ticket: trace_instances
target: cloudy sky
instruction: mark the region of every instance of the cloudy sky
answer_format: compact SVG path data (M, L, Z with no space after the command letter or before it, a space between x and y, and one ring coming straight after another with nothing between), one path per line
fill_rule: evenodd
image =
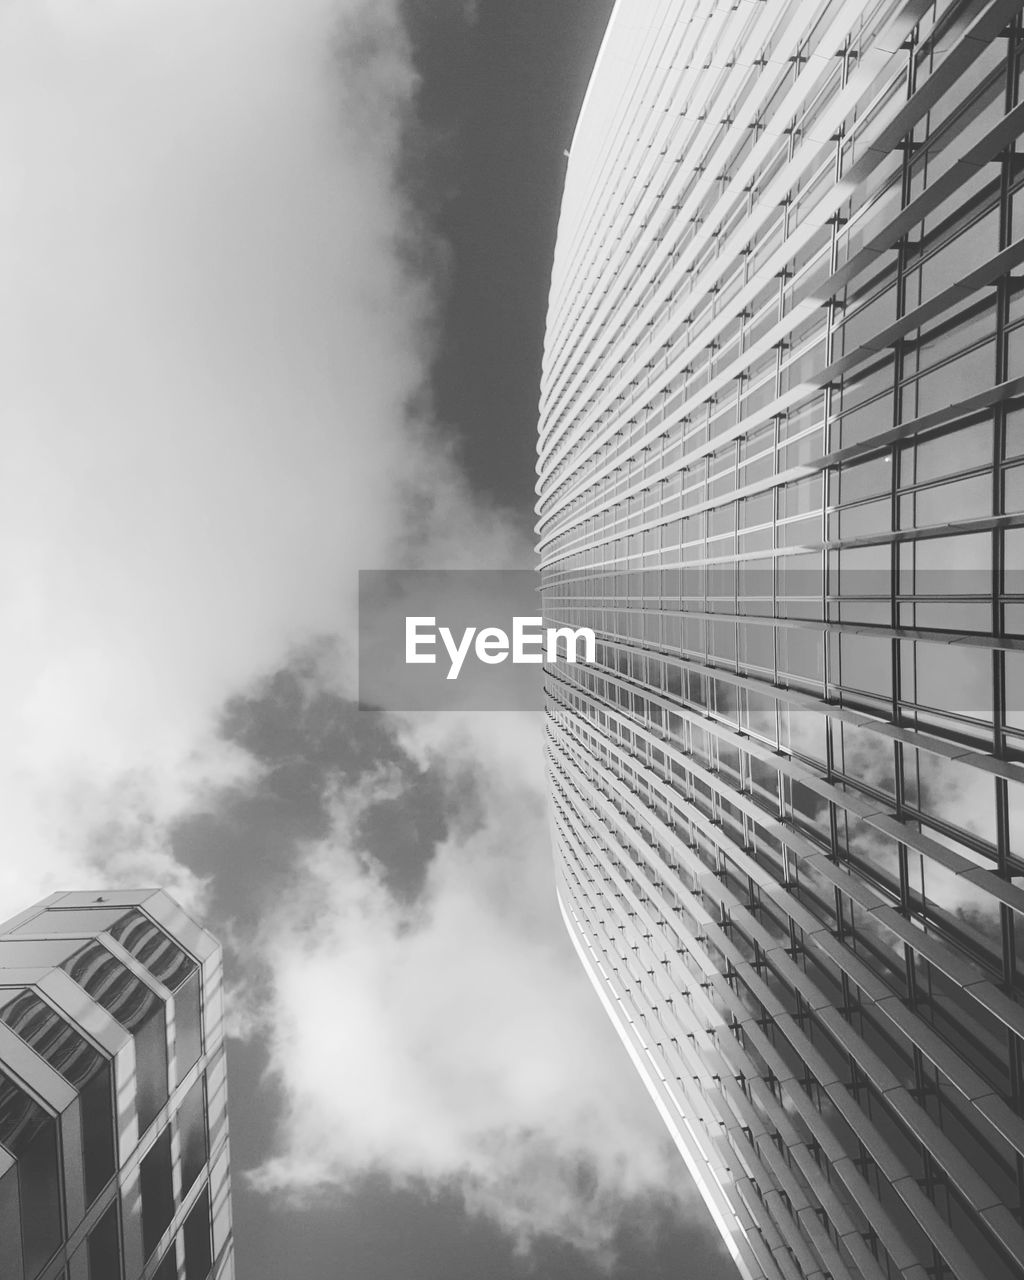
M224 940L232 990L229 1064L239 1280L314 1274L356 1280L732 1276L674 1152L573 957L554 908L537 717L527 714L389 717L353 705L356 571L375 567L525 567L532 564L533 444L547 286L566 148L610 7L604 0L423 0L403 6L388 0L5 0L0 9L0 422L0 611L5 647L0 783L8 852L0 866L0 916L57 888L165 884Z

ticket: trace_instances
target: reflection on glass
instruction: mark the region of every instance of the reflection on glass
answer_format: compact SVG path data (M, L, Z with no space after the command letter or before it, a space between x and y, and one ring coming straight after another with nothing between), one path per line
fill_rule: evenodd
M34 1278L62 1241L62 1216L56 1120L31 1099L10 1077L0 1071L0 1143L17 1159L21 1201L22 1236L26 1277Z
M198 1060L202 1051L202 1026L200 980L200 972L197 967L174 993L175 1054L178 1081L182 1080L189 1070Z
M122 1269L117 1208L116 1199L107 1209L89 1234L87 1248L89 1280L121 1280L123 1274Z
M153 1276L153 1280L177 1280L178 1274L176 1245L173 1241L168 1251L161 1260Z
M156 1007L145 1021L134 1032L136 1056L136 1095L140 1132L145 1130L156 1117L168 1098L167 1049L166 1017L163 1004L158 1002Z
M87 1208L113 1175L115 1166L112 1064L95 1049L54 1009L33 992L25 989L0 1010L0 1019L33 1048L37 1053L81 1094L81 1113L86 1201Z
M915 984L916 1008L933 1024L940 1035L1005 1097L1009 1095L1010 1083L1006 1037L1008 1033L985 1008L920 954L915 959Z
M947 936L970 955L987 965L997 978L1002 974L1002 940L999 904L989 895L932 859L915 854L911 856L911 906L920 912L940 934Z
M172 1179L170 1127L162 1132L141 1162L140 1178L144 1255L149 1258L172 1219L174 1208Z
M184 1228L185 1268L185 1280L207 1280L212 1266L209 1193L208 1187L203 1190L188 1216Z
M206 1127L204 1077L200 1076L187 1093L178 1111L178 1130L181 1155L182 1193L183 1197L202 1171L208 1158L208 1148Z
M157 925L137 909L133 909L116 925L110 930L112 936L161 983L173 993L196 967L196 963Z
M138 1083L137 1098L140 1128L145 1130L167 1099L167 1063L166 1018L163 1002L98 941L92 941L75 953L62 967L77 982L123 1026L134 1034Z

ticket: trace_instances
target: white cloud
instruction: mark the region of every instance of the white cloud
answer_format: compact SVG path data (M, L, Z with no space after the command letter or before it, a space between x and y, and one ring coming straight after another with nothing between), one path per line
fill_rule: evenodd
M88 847L119 855L117 875L169 876L192 898L198 887L165 857L165 823L206 785L247 768L211 731L222 702L317 633L352 634L356 569L429 553L431 529L444 529L444 552L471 526L477 555L509 556L507 527L472 508L440 440L413 416L429 354L431 289L409 272L400 249L419 232L394 183L394 168L415 82L395 3L363 0L98 0L91 5L13 0L0 10L0 341L6 357L0 404L4 433L0 486L0 631L4 640L0 793L8 842L25 854L25 865L0 874L0 915L33 894L82 875ZM422 515L413 539L404 516L413 492ZM141 842L147 861L134 869L127 851Z
M546 1230L606 1256L627 1199L674 1190L682 1207L689 1193L681 1162L575 961L555 906L545 800L530 780L502 768L504 729L518 741L516 760L539 757L539 717L475 716L479 732L444 733L435 720L419 737L421 749L456 782L469 770L483 789L483 826L451 835L435 852L423 894L411 907L395 900L372 870L354 834L375 787L338 796L331 838L307 851L304 885L254 946L275 977L268 1027L272 1046L271 1067L288 1100L277 1153L255 1176L258 1186L300 1192L349 1181L370 1168L384 1169L396 1180L458 1186L471 1209L491 1215L522 1243Z

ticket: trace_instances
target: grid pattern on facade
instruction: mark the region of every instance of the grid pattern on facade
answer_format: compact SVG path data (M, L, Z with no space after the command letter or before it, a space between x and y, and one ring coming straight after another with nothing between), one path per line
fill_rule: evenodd
M234 1280L222 1005L221 951L215 942L160 891L56 894L0 927L0 1280Z
M560 898L570 933L747 1276L989 1279L1024 1275L1024 375L1024 167L1016 141L1024 126L1019 90L1024 38L1019 3L679 3L619 0L573 142L553 272L542 379L538 527L547 620L596 630L597 664L558 667L547 676L548 749Z

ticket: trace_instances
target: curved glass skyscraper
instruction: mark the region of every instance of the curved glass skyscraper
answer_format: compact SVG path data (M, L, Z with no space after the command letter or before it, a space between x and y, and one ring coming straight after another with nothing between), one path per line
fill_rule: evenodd
M1024 203L1019 3L882 0L619 0L571 146L553 273L542 380L538 528L547 619L596 629L597 664L560 665L546 675L549 764L560 899L572 941L747 1277L998 1280L1024 1275Z

